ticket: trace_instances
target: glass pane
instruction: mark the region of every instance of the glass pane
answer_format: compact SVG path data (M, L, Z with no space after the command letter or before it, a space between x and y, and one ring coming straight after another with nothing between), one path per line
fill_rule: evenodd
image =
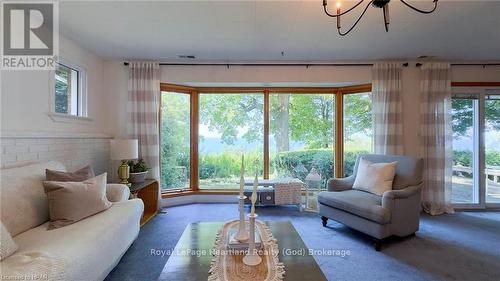
M326 181L333 176L334 150L334 94L270 94L270 101L270 167L271 179L290 177L298 178L307 183L310 188L326 188Z
M161 99L161 152L161 181L162 189L167 190L187 188L190 183L190 96L184 93L162 92Z
M500 203L500 124L500 95L488 95L485 104L485 144L486 190L486 203Z
M78 71L65 66L61 64L56 64L55 77L55 112L60 113L74 115L78 115L78 101L79 103L78 95L78 91L79 87L78 82Z
M373 135L372 122L372 110L371 93L360 93L358 94L346 94L343 96L344 108L344 160L344 172L345 176L352 175L355 162L358 154L372 152Z
M241 155L245 154L245 177L250 180L255 176L255 161L258 161L259 174L262 178L263 166L263 94L222 94L211 93L199 95L199 179L200 189L239 189Z
M452 203L478 203L478 197L476 179L474 171L476 170L476 163L475 134L477 134L477 117L477 100L469 97L461 97L452 99L452 118L453 140L452 144L453 150L453 165L452 188Z

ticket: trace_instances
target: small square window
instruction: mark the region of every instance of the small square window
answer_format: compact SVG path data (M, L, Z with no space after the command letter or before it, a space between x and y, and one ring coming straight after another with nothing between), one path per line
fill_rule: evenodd
M54 113L85 117L86 115L84 101L84 72L80 69L76 67L72 67L59 62L56 66L54 85L55 86L54 93Z

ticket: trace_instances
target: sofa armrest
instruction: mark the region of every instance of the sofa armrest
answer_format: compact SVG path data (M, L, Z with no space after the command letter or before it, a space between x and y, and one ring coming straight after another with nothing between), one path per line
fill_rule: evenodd
M382 198L382 206L388 208L392 209L394 204L394 200L401 199L405 199L418 195L420 196L421 189L421 185L418 185L414 186L409 186L403 189L399 190L390 190L383 193Z
M351 189L353 185L355 180L355 176L351 174L351 176L344 178L333 178L329 179L327 184L328 190L329 191L342 191L346 190Z
M130 196L130 190L128 186L123 184L107 184L106 189L106 195L109 201L112 202L119 202L128 200Z

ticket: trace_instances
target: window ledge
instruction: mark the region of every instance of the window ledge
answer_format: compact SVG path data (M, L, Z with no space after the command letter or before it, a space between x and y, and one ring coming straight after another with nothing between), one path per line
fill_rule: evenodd
M59 113L55 113L51 112L46 114L55 122L72 123L88 123L93 121L93 119L88 117L70 115L66 114Z

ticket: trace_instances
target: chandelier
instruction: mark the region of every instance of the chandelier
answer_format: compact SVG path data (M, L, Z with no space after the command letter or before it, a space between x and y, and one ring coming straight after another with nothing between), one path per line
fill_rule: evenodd
M389 14L389 4L390 0L374 0L368 1L368 3L361 14L351 27L345 32L341 31L340 17L350 12L362 4L364 0L360 1L352 7L343 12L341 10L341 5L340 0L337 3L337 7L336 14L332 14L328 12L327 7L327 0L323 0L323 5L325 13L329 16L337 19L337 28L339 35L344 36L351 32L359 22L364 15L368 9L371 4L374 7L382 9L383 13L385 28L386 32L390 31L389 30L389 25L390 21ZM410 4L404 0L399 0L404 4L415 11L420 13L427 14L433 13L436 9L438 0L433 0L434 7L429 10L423 10L416 7Z

